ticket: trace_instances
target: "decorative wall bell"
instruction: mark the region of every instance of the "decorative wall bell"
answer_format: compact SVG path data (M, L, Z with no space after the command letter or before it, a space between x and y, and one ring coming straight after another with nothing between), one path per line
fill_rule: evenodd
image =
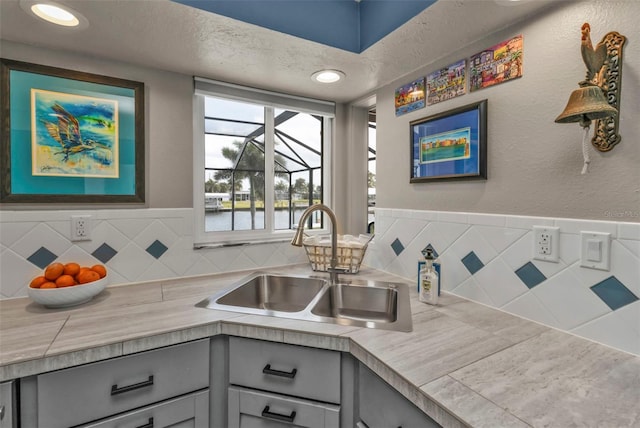
M573 91L564 110L556 119L555 123L567 123L578 122L584 129L583 141L582 145L584 160L582 174L586 174L590 162L588 150L589 131L592 120L596 121L595 126L595 134L591 142L599 151L609 151L622 140L618 133L618 107L620 96L622 60L622 47L626 38L615 32L608 33L594 49L591 42L589 24L585 23L582 27L582 38L581 47L582 57L587 68L586 79L579 83L580 89Z

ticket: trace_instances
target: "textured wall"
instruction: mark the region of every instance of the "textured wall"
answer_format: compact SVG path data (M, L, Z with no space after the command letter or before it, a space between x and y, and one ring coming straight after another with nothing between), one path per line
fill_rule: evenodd
M426 58L424 67L377 91L377 150L377 207L424 209L612 220L640 222L640 123L638 113L640 106L640 37L636 20L640 13L640 1L603 1L565 2L540 15L491 35L446 57L433 60ZM585 21L591 24L593 44L597 43L608 31L618 31L629 39L625 46L622 90L621 127L622 142L609 153L592 152L591 172L587 175L580 175L582 164L581 144L582 132L577 124L557 124L553 121L564 108L570 94L584 77L585 69L580 52L580 27ZM409 121L488 98L488 181L409 184ZM518 34L524 35L524 76L519 79L484 89L401 116L395 116L393 99L395 88Z

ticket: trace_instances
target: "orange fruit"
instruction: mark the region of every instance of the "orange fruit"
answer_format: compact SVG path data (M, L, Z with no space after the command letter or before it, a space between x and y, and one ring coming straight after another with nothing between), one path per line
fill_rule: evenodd
M74 276L78 274L80 270L80 265L77 263L71 262L64 265L64 269L63 274L65 275L69 275Z
M48 281L48 282L43 283L40 287L40 289L50 289L57 288L56 284L53 282Z
M82 273L90 270L90 268L86 267L82 267L78 270L80 271L75 275L76 280L78 281L78 278Z
M104 278L105 277L107 273L106 268L104 265L98 264L91 267L91 270L98 273L100 276L100 278Z
M83 284L95 281L100 279L100 275L96 272L91 270L87 270L79 273L77 278L79 283Z
M71 286L76 285L76 282L73 276L65 274L62 275L56 279L55 283L58 288L67 287Z
M49 265L45 270L44 277L50 281L53 281L63 274L64 270L64 265L56 262Z
M47 282L47 279L43 276L37 276L30 282L29 287L34 288L40 288L40 287L43 283Z

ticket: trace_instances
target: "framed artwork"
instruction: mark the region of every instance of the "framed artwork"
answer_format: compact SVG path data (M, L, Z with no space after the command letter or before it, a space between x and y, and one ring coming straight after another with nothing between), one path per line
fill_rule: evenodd
M466 60L463 59L453 64L431 73L427 77L427 104L431 105L454 98L455 97L464 95L466 91Z
M425 107L425 78L423 77L410 83L397 88L395 92L395 109L396 117L413 111Z
M410 182L415 183L446 179L487 179L487 99L478 102L410 122L410 157L411 165Z
M523 35L518 35L508 40L491 47L471 57L469 61L470 91L471 92L518 78L523 77Z
M144 128L144 83L5 59L0 59L1 96L0 104L0 202L15 203L143 203L145 199Z

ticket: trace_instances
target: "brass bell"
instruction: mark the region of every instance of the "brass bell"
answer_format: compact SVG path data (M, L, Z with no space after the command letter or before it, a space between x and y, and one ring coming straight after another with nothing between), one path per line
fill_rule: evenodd
M581 87L573 91L564 110L555 120L556 123L567 123L594 120L616 115L618 110L610 105L605 98L603 91L598 86L585 82L580 82Z

